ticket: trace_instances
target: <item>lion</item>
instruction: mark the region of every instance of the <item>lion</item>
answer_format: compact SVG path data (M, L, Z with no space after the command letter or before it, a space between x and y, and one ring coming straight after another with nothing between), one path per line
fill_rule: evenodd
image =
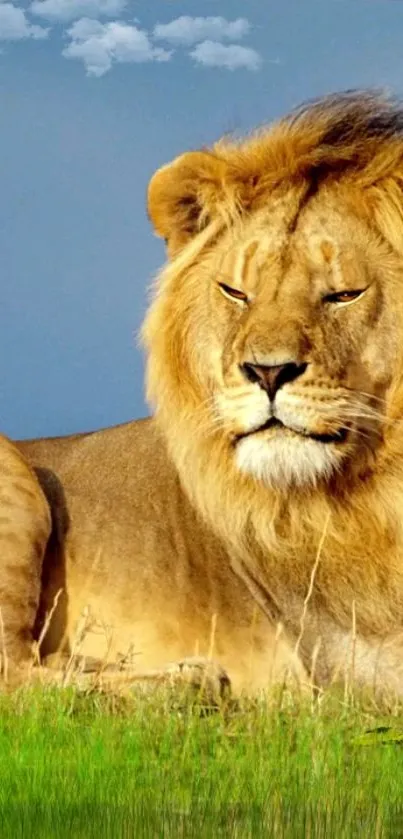
M156 233L166 241L168 260L156 280L142 332L147 355L146 384L153 417L100 431L63 438L17 442L18 449L37 474L54 519L42 565L40 601L34 625L25 626L35 640L57 594L61 594L40 647L41 659L71 651L83 614L87 623L82 639L83 654L115 661L131 654L134 669L152 668L193 655L217 659L236 691L259 692L292 674L321 688L338 679L403 695L403 110L400 104L375 93L357 91L313 100L275 123L241 139L225 138L209 149L188 152L155 172L148 189L148 212ZM22 602L29 581L19 578L17 557L14 585Z

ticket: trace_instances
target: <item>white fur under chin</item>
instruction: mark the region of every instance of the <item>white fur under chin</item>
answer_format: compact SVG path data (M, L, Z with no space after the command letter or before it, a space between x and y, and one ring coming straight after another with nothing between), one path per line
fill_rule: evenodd
M281 436L269 439L253 435L240 440L237 445L236 458L237 465L240 470L249 474L273 488L286 488L291 485L298 486L315 485L319 479L328 479L337 469L340 462L340 456L331 444L326 444L310 439L294 436Z

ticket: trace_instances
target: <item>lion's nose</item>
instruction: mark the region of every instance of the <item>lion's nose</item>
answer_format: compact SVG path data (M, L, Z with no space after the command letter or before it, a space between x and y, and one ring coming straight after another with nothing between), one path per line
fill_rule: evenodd
M270 399L273 400L277 392L283 385L294 380L304 373L307 367L306 363L299 364L294 362L290 362L279 365L272 366L255 364L247 362L241 365L241 370L248 380L252 382L258 383L261 388L266 391Z

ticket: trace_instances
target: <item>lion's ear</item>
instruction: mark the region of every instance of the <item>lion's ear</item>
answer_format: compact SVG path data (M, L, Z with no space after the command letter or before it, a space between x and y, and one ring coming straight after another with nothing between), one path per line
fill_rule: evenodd
M226 174L228 169L226 162L208 151L195 151L183 154L171 163L160 168L151 179L148 190L148 213L157 234L166 240L171 252L177 251L209 222L218 213L225 189Z

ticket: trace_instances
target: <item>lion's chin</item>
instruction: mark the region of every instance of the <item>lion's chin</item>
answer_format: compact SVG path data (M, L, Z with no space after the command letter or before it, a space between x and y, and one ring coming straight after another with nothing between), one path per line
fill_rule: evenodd
M343 448L339 442L304 436L285 428L269 436L254 434L240 438L235 448L236 463L239 470L250 475L274 489L286 489L293 486L315 486L319 481L328 480L339 468L344 457Z

